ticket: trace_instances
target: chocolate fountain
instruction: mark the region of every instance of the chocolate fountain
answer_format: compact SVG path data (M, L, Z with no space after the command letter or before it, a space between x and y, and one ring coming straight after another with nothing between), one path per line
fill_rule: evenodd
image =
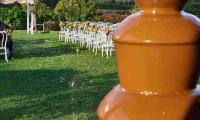
M199 75L200 51L200 20L194 16L181 10L186 0L135 0L141 11L138 13L130 16L124 20L114 34L113 37L115 44L118 69L119 74L120 84L111 91L104 99L101 103L98 109L98 115L100 120L200 120L200 91L196 87Z

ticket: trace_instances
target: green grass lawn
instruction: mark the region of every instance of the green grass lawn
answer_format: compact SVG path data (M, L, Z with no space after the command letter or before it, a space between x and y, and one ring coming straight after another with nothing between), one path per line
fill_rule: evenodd
M49 34L39 34L31 36L25 33L25 31L15 31L13 36L14 42L14 60L7 63L4 60L3 56L0 57L0 120L39 120L43 119L74 120L97 120L96 111L99 103L102 99L118 82L117 71L114 57L106 58L102 58L100 54L95 56L90 50L80 48L76 45L66 45L62 42L58 42L58 36L57 32L52 32ZM76 52L78 48L80 52Z

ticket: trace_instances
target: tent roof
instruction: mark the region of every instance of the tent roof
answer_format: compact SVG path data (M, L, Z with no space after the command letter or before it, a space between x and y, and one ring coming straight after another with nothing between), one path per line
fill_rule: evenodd
M0 3L3 4L11 4L17 2L21 4L27 3L25 2L28 1L31 3L29 4L34 4L34 2L35 0L0 0Z

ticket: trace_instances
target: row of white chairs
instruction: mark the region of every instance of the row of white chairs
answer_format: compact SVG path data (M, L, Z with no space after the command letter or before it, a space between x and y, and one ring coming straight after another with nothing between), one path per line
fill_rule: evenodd
M5 57L5 61L8 62L8 52L7 48L8 34L7 36L6 32L2 31L0 31L0 37L1 35L0 40L0 55L4 55Z
M93 49L93 51L96 55L97 54L99 50L104 58L105 54L107 58L112 55L112 54L114 50L114 45L112 39L112 35L113 31L117 28L119 24L110 25L102 23L91 23L94 24L99 28L98 32L95 32L89 31L86 29L80 30L82 29L80 29L62 28L60 32L59 33L59 41L65 41L65 43L79 44L77 43L79 43L81 47L85 47L89 49ZM108 33L107 35L104 31L105 27L109 27L110 31L109 35Z

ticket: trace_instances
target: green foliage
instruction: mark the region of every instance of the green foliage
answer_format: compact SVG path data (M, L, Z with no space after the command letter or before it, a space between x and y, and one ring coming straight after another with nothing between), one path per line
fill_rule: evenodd
M37 23L39 20L39 23L44 23L42 22L47 21L51 19L52 19L53 13L50 9L50 7L43 3L39 2L37 2L36 7L36 11Z
M184 9L186 11L195 15L199 16L200 18L200 1L198 0L188 0L188 1L185 6Z
M86 21L88 18L95 17L93 16L96 11L95 8L95 2L92 0L60 0L58 4L56 6L55 11L56 15L58 15L60 20L75 21Z
M48 6L52 9L54 9L59 0L38 0L38 1L47 5Z
M135 13L139 12L139 9L136 4L135 4L133 8L130 10L131 14L135 14Z
M55 14L58 15L60 21L61 20L76 20L77 18L77 11L75 11L74 0L60 0L58 4L56 6L55 10Z
M26 21L26 11L23 6L15 6L13 7L9 8L11 7L0 8L0 14L1 12L0 17L0 21L4 22L4 23L12 25L14 28L19 27L21 27L23 22L24 24Z
M15 29L26 29L26 21L27 17L26 15L27 9L26 5L23 5L16 4L12 5L4 5L1 7L0 8L0 21L4 22L4 23L12 25ZM43 3L37 1L36 4L36 13L37 23L42 23L46 21L53 20L58 20L54 13L50 8L50 7Z
M101 1L97 1L96 3L96 6L101 9L105 9L120 10L127 10L131 8L134 4L134 1L133 0L131 1L117 1L119 2L113 1L103 1L105 2Z
M79 6L75 9L78 9L79 13L78 11L79 19L79 20L84 21L86 21L89 17L93 17L89 15L95 14L93 13L96 12L94 6L95 8L95 2L92 0L74 0L78 5Z

